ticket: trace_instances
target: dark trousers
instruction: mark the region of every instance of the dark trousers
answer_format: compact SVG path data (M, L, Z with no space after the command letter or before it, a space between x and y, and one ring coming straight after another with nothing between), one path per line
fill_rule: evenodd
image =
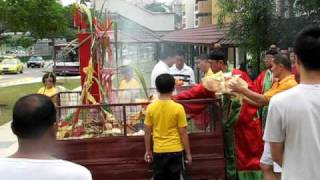
M184 180L184 168L185 170L184 163L184 157L183 152L175 152L171 153L154 153L153 158L153 180Z

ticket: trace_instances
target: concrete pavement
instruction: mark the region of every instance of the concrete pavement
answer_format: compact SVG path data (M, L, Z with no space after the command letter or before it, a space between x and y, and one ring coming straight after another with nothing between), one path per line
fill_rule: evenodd
M14 153L18 148L17 138L16 137L11 130L11 122L9 122L0 127L0 158L2 157L6 157Z

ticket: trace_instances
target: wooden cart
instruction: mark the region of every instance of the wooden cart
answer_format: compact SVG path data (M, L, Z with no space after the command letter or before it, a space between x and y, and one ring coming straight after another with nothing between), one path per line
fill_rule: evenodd
M150 179L152 175L151 165L146 163L143 158L145 150L144 145L144 135L132 136L129 124L130 112L138 111L145 107L148 103L123 103L121 104L95 105L85 106L59 106L58 109L59 118L60 120L66 117L67 112L74 112L79 109L83 112L90 112L90 109L98 109L102 106L111 108L116 116L120 120L123 127L120 134L110 134L103 137L99 137L79 139L57 140L56 144L57 149L55 151L56 157L74 162L82 165L88 168L93 175L93 180L118 179L129 179L133 180L144 179ZM191 166L187 166L187 174L190 179L225 179L225 168L226 164L224 156L224 152L222 124L222 110L220 100L216 99L203 99L199 100L178 101L185 106L187 113L190 104L206 105L206 110L202 112L202 117L209 117L204 128L198 128L195 121L199 121L199 114L188 114L189 125L188 127L191 149L193 158L193 162ZM142 120L140 125L136 124L136 128L141 128L143 124Z

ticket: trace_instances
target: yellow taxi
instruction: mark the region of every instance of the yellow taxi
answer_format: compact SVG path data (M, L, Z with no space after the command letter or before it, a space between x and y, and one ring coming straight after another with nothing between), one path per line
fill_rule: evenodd
M23 64L19 59L15 58L6 58L8 59L4 59L0 64L0 73L23 73Z

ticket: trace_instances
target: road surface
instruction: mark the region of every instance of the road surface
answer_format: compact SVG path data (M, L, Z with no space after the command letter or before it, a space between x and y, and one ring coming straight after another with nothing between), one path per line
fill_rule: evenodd
M0 87L3 87L18 84L26 83L37 82L41 81L41 79L44 73L42 72L43 70L43 68L24 68L24 72L21 74L4 74L0 75Z

